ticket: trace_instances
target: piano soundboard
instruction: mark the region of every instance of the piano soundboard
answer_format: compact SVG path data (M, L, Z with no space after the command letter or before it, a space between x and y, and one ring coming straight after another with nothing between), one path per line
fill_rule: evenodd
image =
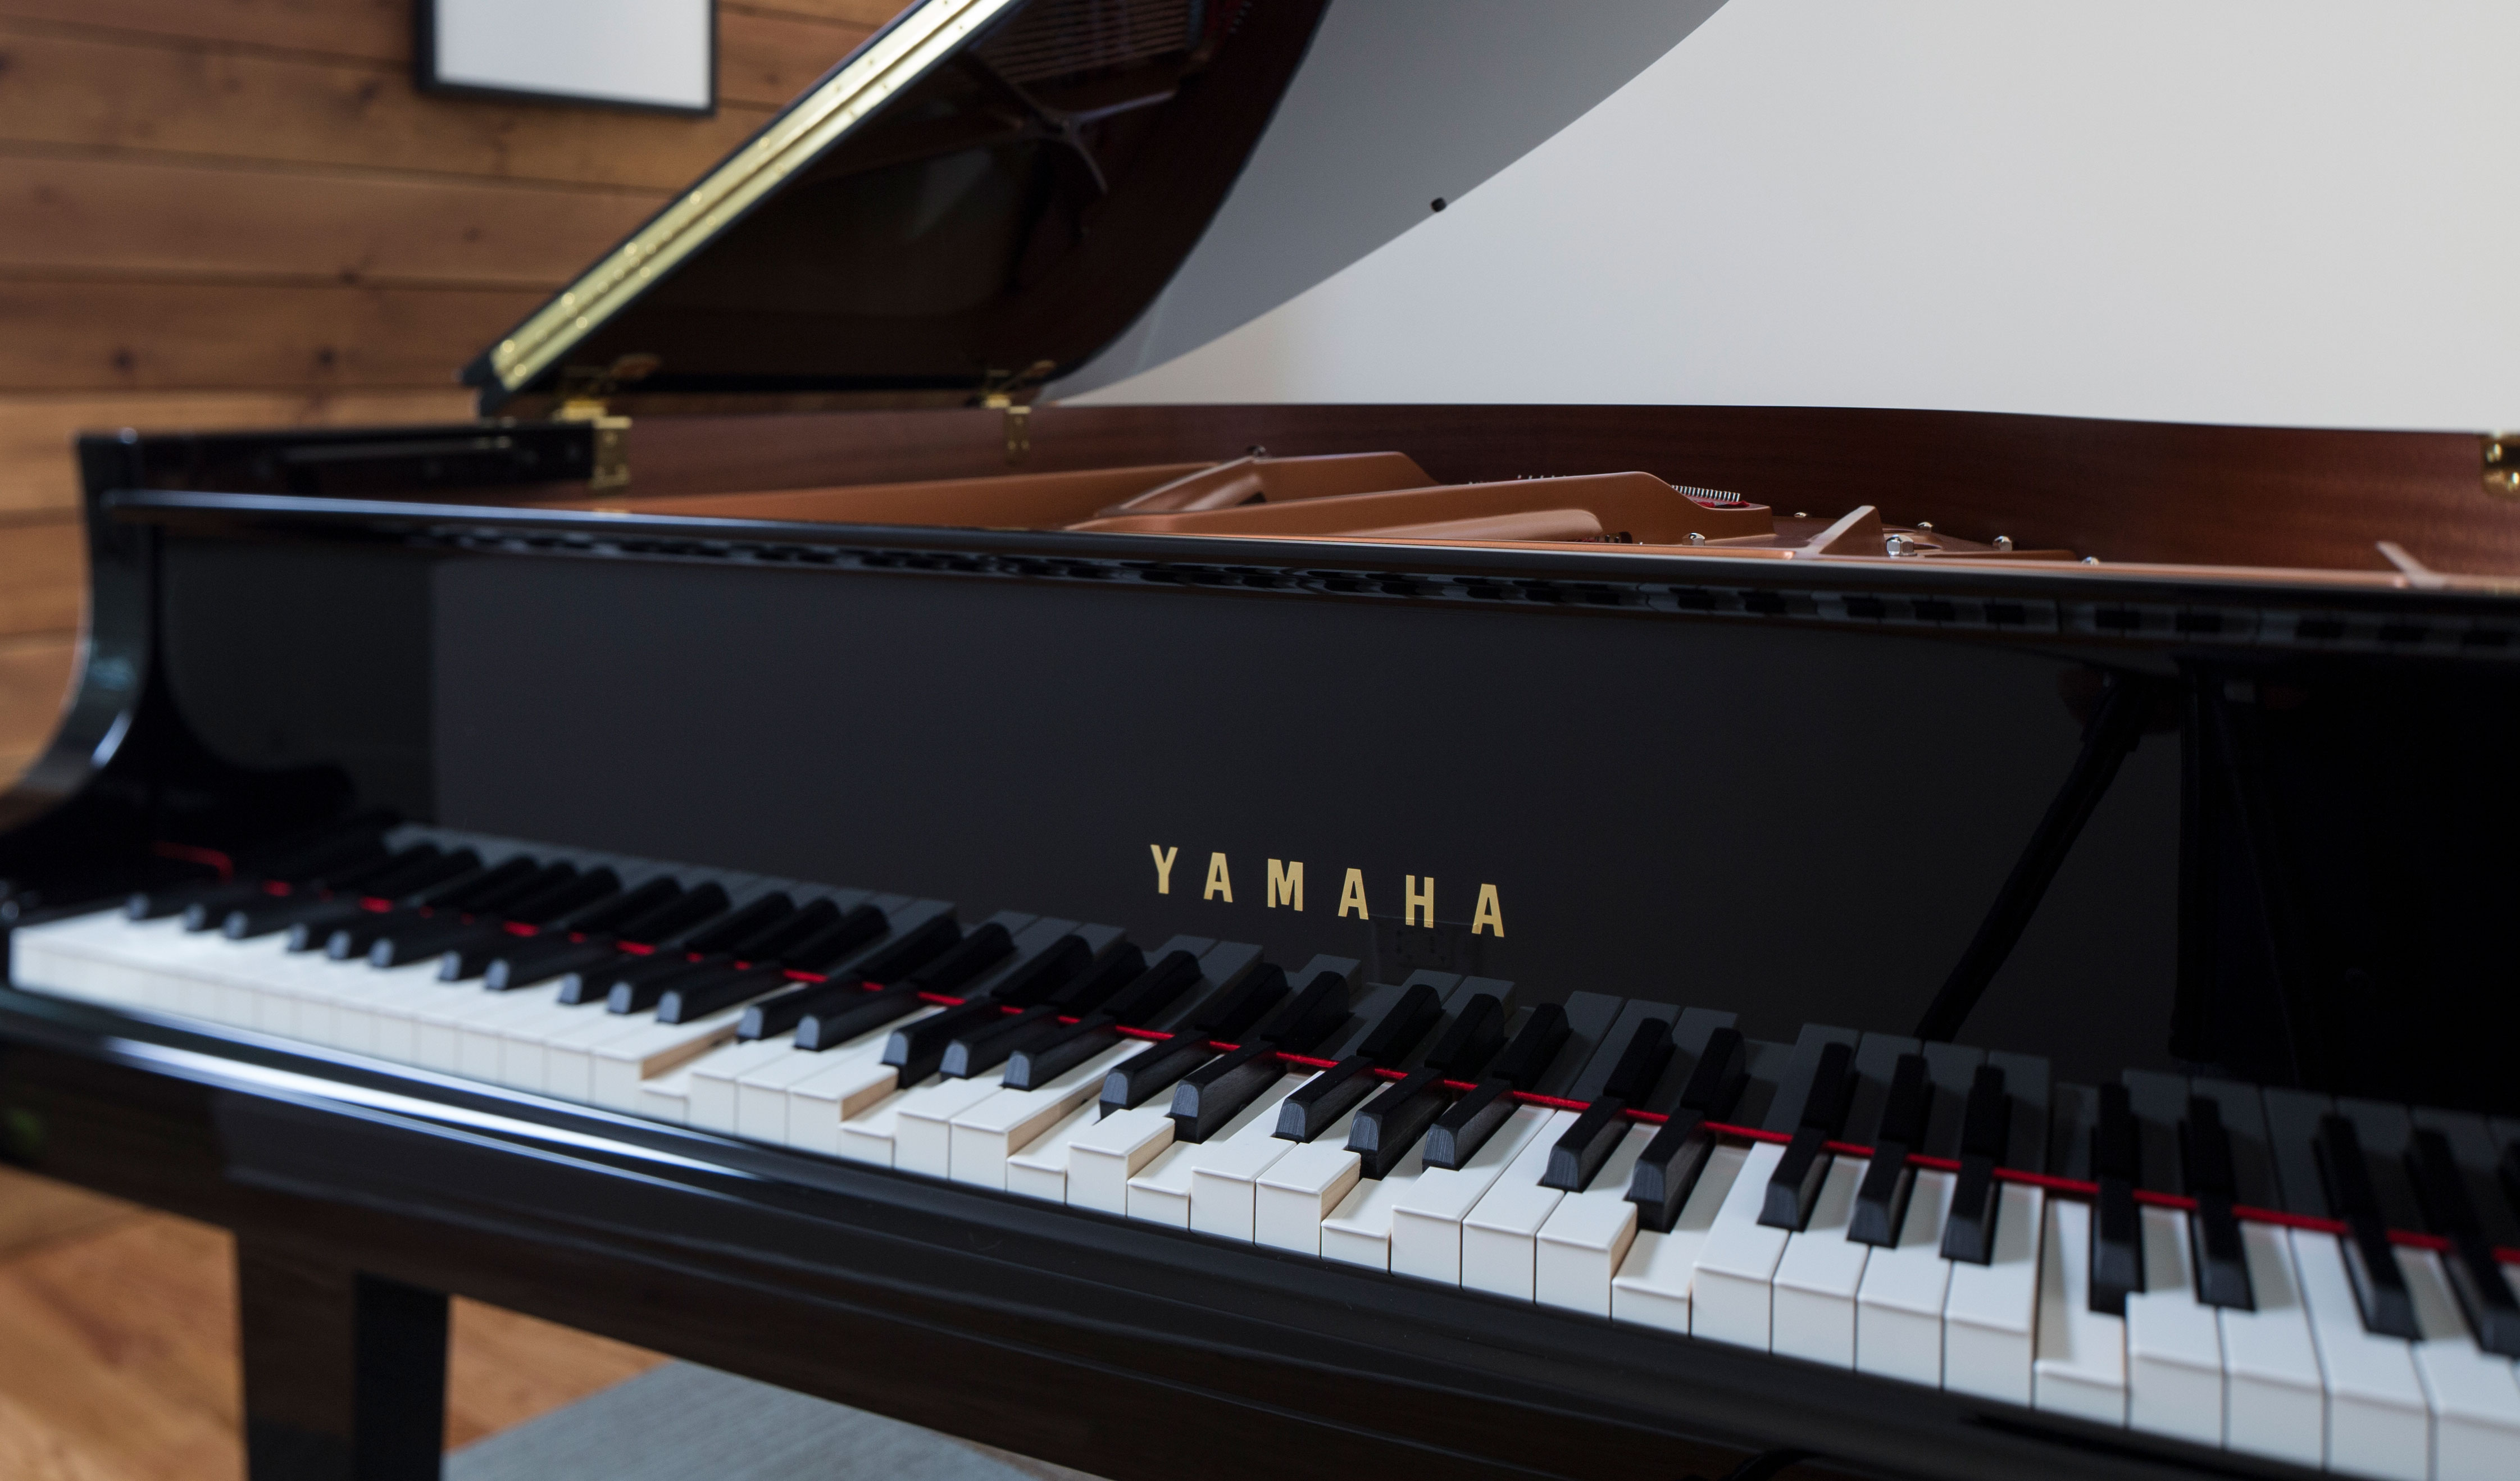
M2520 1122L2142 1070L2094 1087L2053 1081L2043 1057L1809 1024L1789 1043L1744 1038L1730 1011L1588 993L1526 1006L1510 982L1431 971L1369 984L1353 959L1319 956L1287 969L1249 944L1184 936L1140 944L1119 927L1005 912L966 922L951 903L407 826L340 832L220 881L151 889L118 906L17 928L10 970L19 989L442 1075L1421 1283L1783 1358L2011 1409L2337 1474L2445 1481L2506 1475L2519 1447Z

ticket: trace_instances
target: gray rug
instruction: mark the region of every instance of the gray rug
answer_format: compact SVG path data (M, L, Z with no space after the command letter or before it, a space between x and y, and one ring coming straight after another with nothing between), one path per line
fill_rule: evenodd
M445 1458L444 1481L1095 1481L1092 1476L696 1366L669 1364L524 1424L478 1441Z

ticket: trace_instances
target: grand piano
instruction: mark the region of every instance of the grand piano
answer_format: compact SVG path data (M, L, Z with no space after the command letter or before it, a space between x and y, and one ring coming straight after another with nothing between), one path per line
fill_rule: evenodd
M1970 411L1634 404L1133 404L1095 368L1143 362L1247 192L1303 180L1268 152L1316 122L1339 37L1319 0L926 0L468 368L482 419L432 428L82 437L94 590L80 678L52 747L1 804L0 1148L17 1164L229 1228L238 1240L248 1457L255 1478L436 1475L448 1294L464 1295L1103 1475L1559 1477L2510 1477L2520 1465L2520 1102L2511 971L2520 643L2518 445L2488 434L2114 421Z

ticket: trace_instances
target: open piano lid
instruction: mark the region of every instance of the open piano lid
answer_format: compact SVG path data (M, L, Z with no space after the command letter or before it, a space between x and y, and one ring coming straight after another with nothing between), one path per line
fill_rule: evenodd
M466 368L487 413L518 395L564 394L574 385L634 381L647 393L857 393L894 405L1027 389L1085 362L1123 332L1165 286L1234 183L1302 59L1328 0L928 0L904 12L708 174Z

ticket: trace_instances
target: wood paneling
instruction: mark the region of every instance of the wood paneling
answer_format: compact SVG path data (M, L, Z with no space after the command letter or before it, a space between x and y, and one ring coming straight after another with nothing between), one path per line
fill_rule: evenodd
M333 279L342 283L412 282L546 289L589 263L671 198L667 193L313 173L293 168L238 167L70 156L0 156L0 269Z
M172 392L0 397L0 520L46 512L74 516L81 498L70 446L77 432L126 427L169 431L297 426L380 426L467 421L472 415L472 393L451 385L441 389L402 391Z
M19 633L75 632L80 625L85 595L83 528L75 518L62 518L42 523L0 527L0 632ZM0 746L7 746L8 716L0 716ZM0 649L0 669L10 661ZM0 693L9 693L6 681L0 681Z
M0 1230L27 1235L0 1246L0 1473L16 1481L127 1481L242 1476L232 1242L221 1230L122 1205L20 1173L0 1171ZM555 1410L661 1363L652 1353L459 1298L450 1322L446 1443L451 1449Z
M309 59L346 59L410 66L413 27L402 0L0 0L0 17L94 30L118 31L160 41L176 40L303 54ZM721 10L718 40L720 100L771 107L785 106L804 85L846 54L892 12L870 19L819 12L865 11L880 7L805 4Z
M700 119L592 106L523 104L421 94L411 79L412 0L0 0L0 777L13 775L53 731L85 591L71 435L82 428L387 424L466 420L472 402L452 377L476 352L760 126L777 109L891 17L886 0L732 0L720 14L720 112Z
M423 97L400 67L139 42L110 33L72 32L0 22L0 139L183 155L678 190L748 137L772 112L766 107L729 102L711 118Z
M543 300L540 292L488 290L421 290L102 281L82 282L0 280L0 388L25 391L105 388L162 389L208 385L428 388L452 384L458 367Z

